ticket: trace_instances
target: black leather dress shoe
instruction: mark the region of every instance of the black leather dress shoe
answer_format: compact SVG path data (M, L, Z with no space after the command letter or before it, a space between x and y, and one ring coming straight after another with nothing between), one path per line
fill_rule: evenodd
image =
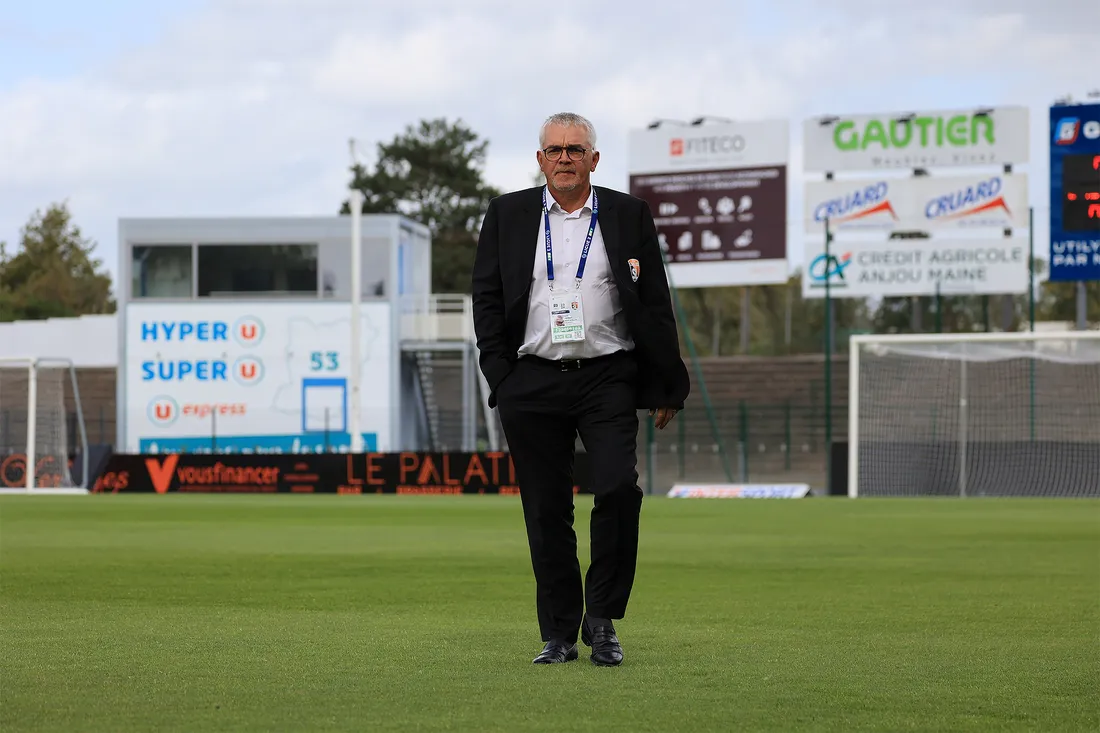
M599 666L619 666L623 660L623 652L614 628L610 623L606 625L599 623L590 625L586 618L581 629L582 642L593 649L590 657L593 663Z
M575 643L570 644L562 640L552 640L547 642L543 650L533 661L534 664L547 664L564 663L578 659L578 651Z

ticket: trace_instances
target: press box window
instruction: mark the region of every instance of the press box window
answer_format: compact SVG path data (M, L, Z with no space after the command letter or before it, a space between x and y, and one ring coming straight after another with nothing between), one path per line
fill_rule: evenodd
M132 298L190 298L192 294L192 245L138 245L133 247L131 252Z
M198 246L198 296L229 296L242 293L282 295L293 294L316 295L318 291L317 245L238 245L211 244Z

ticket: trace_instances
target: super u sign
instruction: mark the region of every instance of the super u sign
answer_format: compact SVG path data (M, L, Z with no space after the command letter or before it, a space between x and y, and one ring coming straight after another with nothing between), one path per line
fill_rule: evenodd
M262 380L264 373L264 367L262 361L257 358L249 356L244 356L237 359L234 363L232 373L235 380L243 386L251 386L257 384Z

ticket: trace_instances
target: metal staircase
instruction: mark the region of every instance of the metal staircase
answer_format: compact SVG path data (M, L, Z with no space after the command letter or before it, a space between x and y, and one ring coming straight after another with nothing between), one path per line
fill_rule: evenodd
M413 357L417 371L417 377L427 429L430 450L441 450L439 406L435 393L435 383L433 377L433 353L425 351L415 351Z
M488 386L478 367L470 295L433 295L410 298L402 303L401 320L401 347L415 380L423 435L418 449L440 451L501 450L501 430L496 413L487 406Z
M416 366L416 372L427 430L430 450L439 451L463 450L463 425L462 394L463 362L461 352L420 350L413 352L412 357Z

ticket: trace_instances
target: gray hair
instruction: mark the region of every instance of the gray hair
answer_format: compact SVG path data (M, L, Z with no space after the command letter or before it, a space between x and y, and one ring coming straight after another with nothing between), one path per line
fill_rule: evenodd
M577 125L586 129L588 143L594 151L596 147L596 132L593 124L587 119L579 114L567 112L563 112L554 114L547 118L541 127L539 136L540 148L544 148L546 145L545 133L547 128L552 125L560 125L566 127Z

